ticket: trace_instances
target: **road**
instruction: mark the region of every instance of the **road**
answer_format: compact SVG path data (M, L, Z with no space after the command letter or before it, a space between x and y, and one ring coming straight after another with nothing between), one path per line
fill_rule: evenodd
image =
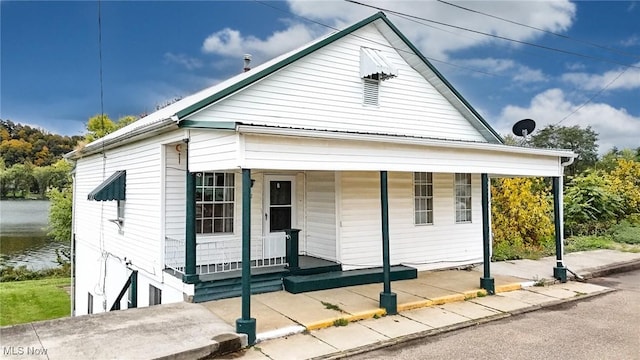
M592 280L588 282L617 289L618 291L580 301L575 301L458 331L427 338L421 339L353 357L351 359L488 359L582 359L640 359L640 270L609 276Z

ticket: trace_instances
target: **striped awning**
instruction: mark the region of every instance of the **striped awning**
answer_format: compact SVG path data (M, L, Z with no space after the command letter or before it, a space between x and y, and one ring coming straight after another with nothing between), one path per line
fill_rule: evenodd
M360 52L360 74L361 78L366 78L378 80L385 80L397 76L399 71L386 59L381 51L369 48L361 47Z
M122 170L123 171L117 171L104 181L101 184L88 194L88 200L104 201L115 200L126 200L126 171Z

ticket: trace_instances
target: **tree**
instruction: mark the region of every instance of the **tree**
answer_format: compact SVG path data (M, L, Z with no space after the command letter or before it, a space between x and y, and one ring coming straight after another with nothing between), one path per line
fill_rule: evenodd
M34 181L32 174L32 170L33 166L29 164L16 164L7 170L5 179L7 188L12 190L13 197L16 197L18 192L20 193L22 197L26 197L29 193Z
M54 240L63 242L70 241L72 230L72 191L70 187L59 190L54 188L48 191L47 195L51 202L49 210L49 225L50 229L48 235L52 237Z
M50 166L42 167L37 166L33 170L32 174L37 184L39 197L41 198L45 198L47 188L48 188L54 175L53 170Z
M117 130L138 120L138 118L130 115L122 117L116 122L112 121L107 115L102 115L98 114L88 120L87 127L88 132L85 137L85 142L91 142L103 137Z
M508 254L520 254L527 250L539 250L552 239L554 228L552 224L552 209L550 200L548 196L549 190L542 178L501 178L492 180L491 194L492 218L492 229L494 237L494 257L498 259L513 258Z
M562 126L548 125L531 137L530 142L532 146L543 148L569 149L574 151L578 155L574 163L567 167L567 175L574 176L582 172L595 164L598 158L597 152L598 148L597 142L598 138L598 134L592 130L590 126L584 129L578 126L566 127Z
M607 187L610 192L617 194L621 199L620 209L623 215L640 214L640 162L624 158L619 158L616 162L616 167L607 175Z
M22 164L30 161L31 157L32 149L32 144L22 139L9 139L11 140L3 141L0 145L0 155L5 161L8 166L16 164Z

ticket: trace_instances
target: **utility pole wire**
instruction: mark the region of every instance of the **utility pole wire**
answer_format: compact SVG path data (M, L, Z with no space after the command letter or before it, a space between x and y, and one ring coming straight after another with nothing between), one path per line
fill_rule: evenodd
M345 0L346 1L358 5L371 8L392 14L400 17L411 18L453 28L478 34L503 40L539 48L550 51L553 51L575 56L614 64L626 67L636 68L640 69L640 66L622 63L614 60L584 54L562 49L547 46L528 42L509 38L502 36L488 33L442 22L404 13L363 3L353 0Z
M467 11L479 14L496 19L513 24L535 30L542 32L568 40L588 45L613 52L625 56L636 58L640 58L640 55L631 53L618 49L610 47L586 40L578 39L566 35L543 29L494 15L477 10L472 9L456 4L452 3L442 0L435 0L441 3Z

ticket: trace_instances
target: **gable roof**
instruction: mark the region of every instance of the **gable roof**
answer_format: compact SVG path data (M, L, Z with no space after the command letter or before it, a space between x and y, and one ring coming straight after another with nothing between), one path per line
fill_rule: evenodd
M129 138L151 136L155 131L174 126L194 126L193 122L187 119L191 115L253 84L317 50L351 34L355 31L365 26L373 23L395 48L403 59L429 82L472 124L489 143L503 143L502 138L464 98L398 29L387 18L383 12L379 12L340 31L329 34L299 48L284 54L255 67L250 71L241 73L218 84L186 97L98 140L86 145L81 153L91 153L105 147ZM221 123L212 125L227 129L235 129L236 123ZM77 150L66 155L72 158L80 155Z

